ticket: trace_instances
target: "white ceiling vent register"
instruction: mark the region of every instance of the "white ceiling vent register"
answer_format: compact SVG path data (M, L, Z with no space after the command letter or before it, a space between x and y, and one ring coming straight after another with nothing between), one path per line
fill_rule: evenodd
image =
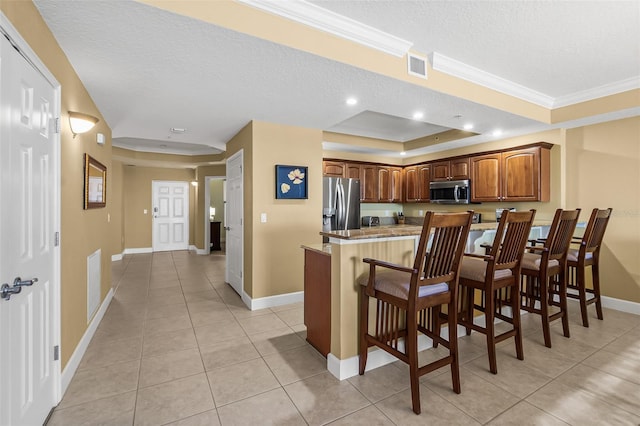
M408 74L422 78L427 80L427 58L423 57L410 53L407 55L408 67Z

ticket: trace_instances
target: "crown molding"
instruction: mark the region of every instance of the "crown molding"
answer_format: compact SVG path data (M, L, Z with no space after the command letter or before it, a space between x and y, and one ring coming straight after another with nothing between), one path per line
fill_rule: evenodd
M448 74L518 98L551 109L554 105L554 98L492 74L466 64L438 53L434 52L432 55L432 69Z
M553 108L559 108L595 99L620 93L631 90L640 89L640 77L636 76L631 78L608 84L556 98L553 104Z
M337 36L398 57L403 57L410 49L413 43L387 33L344 16L328 10L303 0L289 1L251 0L237 0L240 2L253 7L306 25Z

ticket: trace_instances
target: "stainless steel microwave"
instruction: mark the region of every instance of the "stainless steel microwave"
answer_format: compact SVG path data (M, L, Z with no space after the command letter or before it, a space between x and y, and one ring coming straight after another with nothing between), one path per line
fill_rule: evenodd
M439 181L430 183L430 203L447 204L469 204L471 201L471 185L469 180L453 180L449 181Z

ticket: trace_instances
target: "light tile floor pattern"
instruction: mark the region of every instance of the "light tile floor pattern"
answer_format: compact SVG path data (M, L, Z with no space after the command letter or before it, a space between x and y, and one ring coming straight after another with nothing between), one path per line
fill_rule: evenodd
M590 307L591 327L587 329L580 325L577 304L571 304L571 339L562 337L560 324L552 326L552 349L544 348L538 316L524 315L525 361L515 359L512 339L498 345L498 375L489 374L484 336L474 333L460 338L462 394L453 394L448 369L441 369L421 378L421 416L412 413L408 371L404 364L397 362L340 382L327 372L325 359L306 343L302 303L250 312L235 293L224 281L224 255L199 256L187 251L126 256L112 266L115 295L63 399L48 422L49 426L90 424L113 425L290 425L320 424L355 425L461 424L520 425L640 425L640 316L606 309L604 322L595 319L594 307ZM424 363L443 349L422 351L421 358Z

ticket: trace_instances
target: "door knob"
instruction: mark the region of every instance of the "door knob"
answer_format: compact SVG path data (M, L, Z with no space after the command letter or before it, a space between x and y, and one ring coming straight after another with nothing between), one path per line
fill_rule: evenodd
M0 298L3 299L10 300L11 295L20 293L23 286L30 286L39 281L36 277L31 280L27 280L23 281L20 277L15 277L14 281L12 286L6 283L2 284L0 288Z
M6 283L4 283L0 288L0 298L7 300L7 301L10 300L11 295L20 293L22 289L22 287L13 287Z
M16 277L14 280L13 286L15 287L30 286L37 282L38 282L38 278L33 278L32 280L28 280L22 281L20 277Z

